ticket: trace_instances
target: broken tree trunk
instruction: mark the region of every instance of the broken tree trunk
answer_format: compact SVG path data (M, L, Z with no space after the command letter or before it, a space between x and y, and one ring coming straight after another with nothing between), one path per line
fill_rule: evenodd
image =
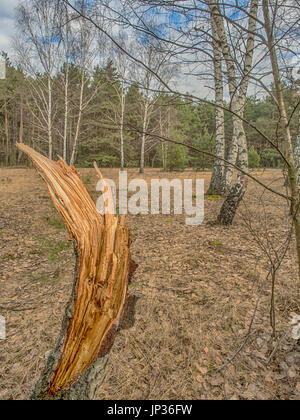
M74 239L76 260L75 277L72 294L63 319L62 329L55 346L48 359L47 365L31 396L31 399L93 399L97 389L103 380L107 354L112 344L126 300L129 277L132 270L129 247L130 246L129 229L124 223L124 215L120 219L112 214L100 214L75 168L67 165L61 158L55 162L41 155L23 143L17 143L18 149L28 155L41 176L46 183L53 203L64 219L69 233L69 240ZM101 172L96 167L99 177Z
M245 194L247 185L247 177L244 175L238 175L237 179L235 183L230 190L222 206L219 214L217 219L218 223L225 225L231 225L232 223L239 205Z

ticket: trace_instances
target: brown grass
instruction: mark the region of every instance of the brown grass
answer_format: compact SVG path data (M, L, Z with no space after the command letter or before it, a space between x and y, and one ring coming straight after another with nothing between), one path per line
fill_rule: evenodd
M270 301L270 283L264 290L249 341L245 348L227 368L217 373L218 368L234 354L246 334L260 286L264 280L269 267L268 259L246 225L250 222L254 233L273 256L286 237L288 208L284 200L263 190L251 181L244 201L232 227L226 228L211 223L216 219L222 200L205 198L205 219L202 225L195 227L185 225L185 215L167 215L127 216L132 238L132 256L138 266L129 289L130 294L136 296L134 324L120 330L111 351L105 380L99 391L98 399L300 399L299 365L299 348L289 333L291 313L300 313L299 302L296 298L297 284L296 256L293 241L277 276L276 285L276 310L278 339L285 333L269 365L265 363L277 341L272 339L269 319ZM74 260L72 246L68 246L67 234L59 217L51 203L45 186L32 169L0 169L0 183L1 201L0 224L1 245L0 252L0 313L7 318L7 340L0 340L0 399L27 399L46 361L45 355L52 347L59 330L62 316L72 286ZM164 173L158 170L146 170L145 177L149 182L150 177L204 178L207 189L210 173ZM255 173L262 181L283 192L281 171L269 170ZM95 201L99 193L94 190L97 179L93 169L81 169L81 173ZM104 176L117 179L118 170L103 170ZM137 170L129 170L129 178L137 177Z

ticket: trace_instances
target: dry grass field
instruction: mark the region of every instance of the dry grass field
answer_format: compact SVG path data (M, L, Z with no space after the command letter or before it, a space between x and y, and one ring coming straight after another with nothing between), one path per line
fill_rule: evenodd
M185 225L185 215L128 215L127 222L130 226L132 241L132 256L138 266L128 290L136 306L118 333L111 351L104 382L99 390L98 399L239 399L246 400L267 399L294 400L300 398L300 348L290 335L290 320L293 313L300 314L299 301L297 297L298 280L293 239L276 278L275 296L277 339L273 338L269 320L271 284L268 280L259 296L259 289L265 280L269 267L266 250L273 256L285 240L288 228L287 220L288 208L284 199L265 191L251 180L247 193L232 227L226 228L214 223L222 202L217 196L205 197L205 220L199 227ZM68 239L64 225L52 204L45 185L34 170L25 169L0 169L1 208L0 213L0 314L6 317L8 338L0 341L0 399L27 399L46 362L47 353L52 347L58 334L64 309L70 293L73 280L74 259L72 244ZM210 172L167 173L148 169L144 177L148 181L152 178L204 178L206 190L210 176ZM252 172L258 178L276 190L284 191L282 173L278 170ZM81 169L80 173L92 196L96 200L99 194L96 190L97 175L93 169ZM235 359L224 368L219 369L236 352L246 335L258 296L260 301L248 342ZM117 179L119 170L103 169L104 177ZM129 178L138 177L137 170L129 169ZM273 357L267 362L273 350Z

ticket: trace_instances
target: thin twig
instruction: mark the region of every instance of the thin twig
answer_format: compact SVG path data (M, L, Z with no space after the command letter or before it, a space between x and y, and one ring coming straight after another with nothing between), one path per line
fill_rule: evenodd
M259 290L258 295L254 309L252 315L246 336L241 344L234 354L219 368L215 372L219 372L228 366L240 353L244 348L247 343L251 333L252 328L256 315L258 308L259 303L261 299L264 289L269 280L270 275L273 273L274 267L278 269L282 261L286 254L291 238L293 229L291 228L284 243L281 247L281 253L282 254L278 253L277 261L273 263L268 272L265 280L262 284Z

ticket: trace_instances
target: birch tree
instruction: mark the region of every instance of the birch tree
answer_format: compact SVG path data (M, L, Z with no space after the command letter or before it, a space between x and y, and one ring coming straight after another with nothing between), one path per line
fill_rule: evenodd
M120 170L123 171L125 166L125 154L124 150L125 144L125 128L124 126L125 122L126 100L126 96L128 88L128 83L130 79L130 73L132 69L132 63L128 59L126 55L122 53L119 49L112 48L113 52L114 63L118 74L119 83L113 83L112 86L116 94L117 100L117 107L112 102L112 106L114 109L114 118L113 123L118 127L119 133L120 166ZM119 38L119 43L125 47L126 41L125 35L121 34Z
M93 67L93 63L95 59L96 49L96 35L89 24L82 19L77 20L77 29L74 35L75 39L74 44L74 59L73 61L75 65L79 70L79 85L78 98L75 107L76 116L75 129L72 141L72 147L70 161L70 165L74 165L77 156L80 137L80 133L83 115L87 107L97 93L99 86L94 86L93 92L88 93L89 76L89 72ZM83 12L85 7L85 6L84 1L81 5Z
M298 186L299 192L300 190L300 111L299 113L299 123L298 134L297 134L294 146L294 159L296 167L297 172Z
M48 145L48 154L49 158L53 158L53 122L55 115L55 107L53 95L53 78L58 66L58 50L61 39L60 38L58 20L58 2L55 0L26 0L19 5L17 9L17 19L19 35L15 40L15 47L18 57L18 61L21 67L27 75L32 76L28 79L31 84L32 99L35 106L30 110L33 114L35 123L38 127Z
M218 2L211 0L207 3L209 3L212 19L214 23L222 52L225 62L228 80L228 85L230 97L230 103L233 113L232 117L233 123L233 135L227 159L229 163L225 169L225 190L229 190L232 180L233 172L234 168L231 164L235 164L238 158L240 168L245 171L248 167L248 153L246 136L242 120L243 116L248 87L249 77L251 69L254 49L254 40L256 25L256 21L258 9L258 0L251 0L248 25L246 49L244 56L244 65L241 76L241 80L239 82L236 67L236 61L233 54L227 39L224 21Z
M296 245L298 260L299 271L300 269L300 214L299 210L300 202L300 198L297 173L297 169L294 157L292 138L290 130L290 120L287 113L287 109L283 94L283 87L279 68L276 44L274 33L274 23L276 15L273 11L273 19L271 18L270 7L270 2L267 0L263 0L262 5L263 9L264 25L266 36L266 42L269 53L269 57L272 69L272 74L275 87L275 93L280 114L280 123L283 129L284 137L283 152L286 162L288 171L288 175L291 193L291 210L293 222L295 229Z
M70 22L70 15L68 7L64 4L60 2L62 21L60 26L60 30L62 42L63 70L62 81L64 96L64 119L62 139L63 141L63 159L67 162L67 151L69 122L70 114L69 92L70 86L70 63L73 52L74 46L74 42L71 23Z
M225 157L225 132L224 109L222 108L224 101L223 75L222 70L222 51L220 47L220 41L215 19L212 12L210 18L212 34L213 56L214 81L215 95L215 102L217 106L215 110L215 139L216 137L215 159L210 185L206 194L218 194L223 195L225 189L224 176L225 167L224 163Z
M159 45L155 45L151 39L144 40L144 44L139 46L140 50L140 59L147 64L147 68L143 68L139 66L136 67L134 77L142 91L142 95L140 96L141 118L141 128L142 126L140 153L140 173L144 173L145 161L145 157L146 145L149 138L148 134L149 132L149 125L152 117L159 105L159 95L154 91L158 91L161 87L161 84L154 76L150 69L155 73L159 74L163 77L170 78L172 70L167 65L167 63L169 52L161 52Z

